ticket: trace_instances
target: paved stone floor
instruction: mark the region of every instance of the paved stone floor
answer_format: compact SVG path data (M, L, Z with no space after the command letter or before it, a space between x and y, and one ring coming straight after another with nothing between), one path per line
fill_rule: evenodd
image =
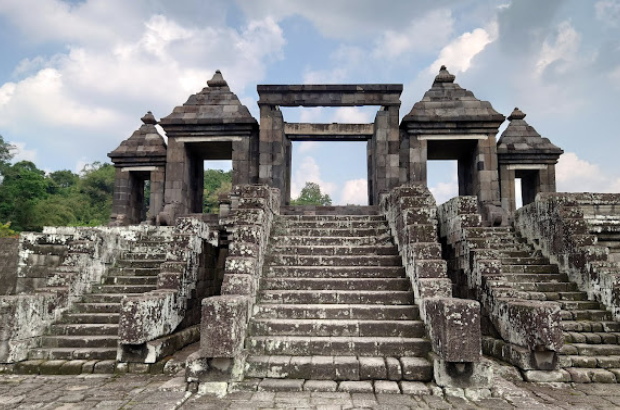
M287 392L234 392L223 398L186 392L183 377L135 375L111 376L94 375L79 376L40 376L6 375L0 377L0 409L97 409L114 410L118 409L137 410L182 409L221 410L244 409L282 409L384 409L388 410L411 409L490 409L497 410L518 408L531 410L546 409L620 409L620 384L544 385L519 382L513 383L499 378L491 390L465 391L456 389L444 392L436 388L429 389L435 393L420 396L400 395L384 395L367 393Z

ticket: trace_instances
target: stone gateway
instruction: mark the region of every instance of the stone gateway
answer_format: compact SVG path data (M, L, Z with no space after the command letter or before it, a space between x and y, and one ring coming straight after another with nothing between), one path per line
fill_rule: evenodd
M442 387L486 391L498 376L534 381L617 383L620 373L620 194L556 194L555 165L563 151L525 122L526 113L517 108L508 116L508 128L497 138L504 116L457 84L444 66L430 88L399 122L401 84L291 85L258 85L260 121L252 117L218 70L204 88L158 121L150 111L142 119L143 125L108 155L116 168L113 208L109 227L45 227L42 233L25 233L2 248L7 261L0 269L4 284L0 298L0 363L4 372L51 374L134 372L174 372L184 368L190 388L222 395L234 390L324 391L394 393L419 391L423 383L433 382ZM367 145L368 206L290 206L292 141L365 141ZM368 124L286 123L280 107L376 105L375 121ZM219 215L203 214L204 160L232 160L232 191L220 198ZM458 164L458 197L438 206L427 186L427 160L455 160ZM515 179L521 179L523 207L516 209Z

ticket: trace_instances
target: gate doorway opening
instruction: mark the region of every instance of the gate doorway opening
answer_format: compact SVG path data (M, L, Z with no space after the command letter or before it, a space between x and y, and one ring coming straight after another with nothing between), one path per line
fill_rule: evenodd
M363 141L297 141L293 140L291 146L292 156L291 165L291 203L295 203L307 182L313 182L318 184L323 195L329 195L332 205L368 205L368 153L367 142Z
M440 205L459 195L459 186L458 161L454 160L429 160L427 163L427 181L429 189L433 195L437 205Z

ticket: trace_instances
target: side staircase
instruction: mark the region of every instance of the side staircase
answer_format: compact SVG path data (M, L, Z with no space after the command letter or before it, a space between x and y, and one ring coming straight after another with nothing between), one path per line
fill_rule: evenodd
M311 390L313 385L346 391L386 391L398 392L407 381L430 381L434 375L432 365L426 358L431 347L414 301L409 280L405 275L397 249L393 242L385 218L379 215L318 215L314 216L282 215L275 220L270 245L270 251L260 282L259 298L251 319L246 344L249 354L246 363L245 378L259 378L264 388L274 385L286 385L290 388Z
M579 291L576 283L570 281L566 273L560 272L557 265L552 263L523 239L517 236L512 227L497 227L493 228L478 228L487 232L486 238L472 239L485 243L478 245L501 252L502 276L509 286L518 291L518 296L523 299L532 300L552 301L560 304L563 330L565 344L560 353L559 364L571 376L562 381L585 382L616 382L616 376L620 381L620 323L614 321L610 312L600 303L589 299L586 292Z
M117 353L120 308L122 299L127 296L139 294L156 289L160 263L165 262L166 250L164 239L150 238L152 239L141 239L131 244L130 250L123 253L104 278L102 284L94 285L91 293L84 295L81 301L73 304L71 310L64 313L60 320L51 326L41 340L41 347L29 351L29 360L34 361L38 360L53 361L56 363L40 363L44 371L53 373L52 365L62 365L61 361L88 361L92 366L96 366L104 372L114 370ZM97 365L96 361L106 362Z

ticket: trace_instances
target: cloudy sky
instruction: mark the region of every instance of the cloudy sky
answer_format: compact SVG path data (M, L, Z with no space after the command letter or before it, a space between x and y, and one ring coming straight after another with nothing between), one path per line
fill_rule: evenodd
M17 159L33 160L42 170L79 170L87 163L101 160L140 125L139 119L148 109L161 118L204 86L215 70L220 68L232 89L258 119L256 84L335 83L403 83L401 118L424 95L440 65L445 64L462 87L472 90L478 98L491 101L495 109L507 116L517 105L540 133L565 150L557 171L558 190L620 192L619 142L620 90L620 0L458 0L315 0L311 1L265 0L0 0L0 135L18 147ZM364 203L366 168L364 143L294 143L293 191L297 193L307 180L318 182L337 203ZM377 107L355 108L283 109L286 121L341 122L372 122ZM454 163L431 163L429 169L429 184L441 203L456 193L456 168Z

